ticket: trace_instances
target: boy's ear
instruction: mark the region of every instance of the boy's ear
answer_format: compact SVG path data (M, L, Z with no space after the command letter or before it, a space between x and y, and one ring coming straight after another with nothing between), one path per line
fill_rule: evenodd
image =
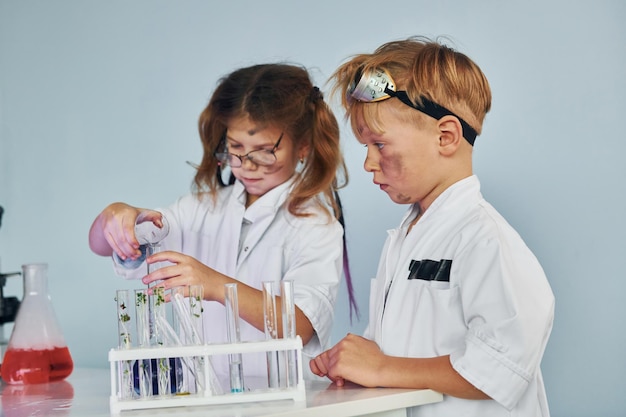
M440 147L442 154L447 155L453 154L464 140L463 135L462 127L459 120L455 116L447 115L438 120L438 126L440 137Z

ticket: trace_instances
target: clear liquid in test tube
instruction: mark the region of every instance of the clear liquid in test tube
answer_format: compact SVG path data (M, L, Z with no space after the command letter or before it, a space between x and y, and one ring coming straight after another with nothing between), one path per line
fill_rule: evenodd
M239 315L237 285L235 282L230 284L225 284L225 302L228 338L229 343L240 343ZM244 384L242 362L242 356L240 352L233 354L229 354L229 361L231 393L239 393L244 391Z
M264 316L264 327L265 335L267 340L279 338L278 336L276 301L273 281L264 281L262 284L263 306ZM280 388L280 369L278 352L274 351L267 351L267 361L268 383L269 388Z
M172 311L173 329L175 333L173 339L176 346L181 346L189 344L188 332L185 320L190 321L188 317L189 313L185 307L184 301L185 297L185 286L172 287L170 292ZM189 366L185 366L187 363L186 358L175 358L173 363L174 367L175 383L175 388L174 392L179 395L190 394L190 386L191 372Z
M148 303L149 330L150 337L152 340L155 336L155 324L154 322L155 318L153 310L152 303ZM161 252L161 246L158 242L154 244L146 244L146 256L150 256L159 252ZM147 275L155 271L161 267L160 263L155 263L153 264L146 264L147 270ZM154 283L148 285L148 290L152 290L154 286ZM150 291L147 293L150 294Z
M171 328L168 322L166 308L167 306L165 296L164 287L152 286L152 292L149 296L150 305L152 309L151 313L153 318L153 327L154 335L153 346L166 346L170 345L170 340L168 340L168 332ZM169 358L156 358L157 370L157 379L158 395L165 396L171 395L171 366Z
M296 337L296 326L295 307L293 281L291 280L281 281L281 297L282 319L283 338L291 339ZM287 387L293 387L297 385L297 351L285 351L286 361L285 369L286 379L285 383Z

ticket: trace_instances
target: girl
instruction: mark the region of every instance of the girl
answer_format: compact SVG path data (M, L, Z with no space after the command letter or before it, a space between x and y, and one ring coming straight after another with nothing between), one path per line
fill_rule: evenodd
M155 284L166 289L183 285L200 284L204 287L205 337L206 342L227 342L224 302L224 283L238 283L242 341L264 339L264 331L261 283L265 281L293 280L296 309L296 331L303 341L305 355L313 357L328 347L336 295L342 271L343 229L339 221L340 205L335 193L338 173L348 182L339 144L339 129L336 119L304 68L285 64L265 64L239 69L222 79L199 119L199 128L204 154L195 176L193 191L159 212L117 203L110 204L96 218L89 232L90 247L97 255L110 256L114 253L122 259L136 259L142 254L134 233L134 222L141 212L157 226L162 227L161 214L170 222L170 233L162 243L163 250L147 258L148 264L167 262L166 266L144 276L143 269L130 271L117 267L119 273L129 278L141 278L144 284ZM244 364L245 375L267 375L266 361L258 359ZM213 362L217 373L228 374L227 360ZM346 272L352 308L354 304L349 277ZM278 310L278 324L282 320Z

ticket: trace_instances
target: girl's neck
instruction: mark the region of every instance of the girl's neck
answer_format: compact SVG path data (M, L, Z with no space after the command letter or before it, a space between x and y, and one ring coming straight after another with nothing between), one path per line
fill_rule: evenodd
M249 208L252 204L260 198L260 196L254 195L252 195L246 192L246 199L245 208Z

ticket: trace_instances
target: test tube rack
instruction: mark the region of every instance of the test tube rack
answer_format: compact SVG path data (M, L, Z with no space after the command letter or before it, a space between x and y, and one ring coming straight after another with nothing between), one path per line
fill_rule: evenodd
M124 410L147 409L189 406L211 405L282 400L292 400L297 403L306 402L306 395L302 369L302 341L300 336L288 339L271 339L262 341L246 342L231 344L212 344L122 349L110 349L109 355L111 382L110 410L112 414L119 414ZM211 392L209 377L210 357L216 355L242 354L260 352L275 352L295 351L297 358L297 384L292 387L286 387L267 389L257 389L236 393L227 393L216 395ZM120 385L118 369L118 363L122 361L165 358L190 358L193 357L204 357L205 369L203 373L205 380L203 385L205 389L201 392L187 395L155 396L147 398L122 399L120 393Z

